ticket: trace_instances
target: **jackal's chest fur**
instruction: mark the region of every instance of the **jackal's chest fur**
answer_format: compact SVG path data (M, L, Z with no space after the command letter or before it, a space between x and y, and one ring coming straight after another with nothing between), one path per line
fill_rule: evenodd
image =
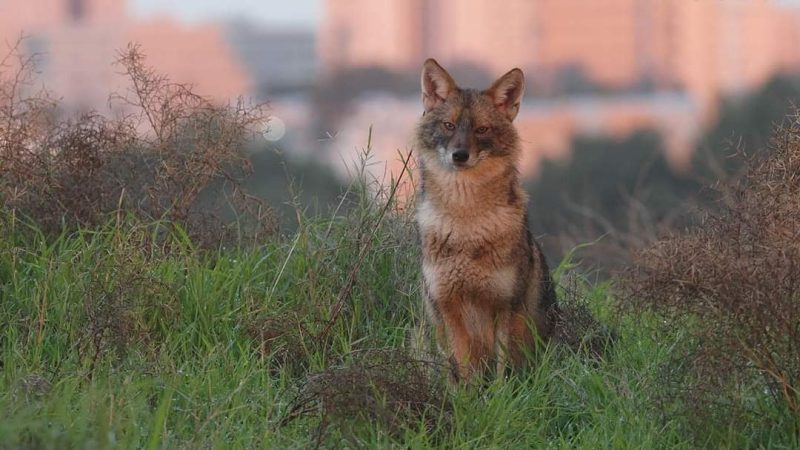
M516 293L521 272L519 263L520 239L524 234L523 211L518 207L502 205L486 208L479 204L467 205L461 208L443 208L428 200L423 200L418 206L417 219L422 242L423 276L430 299L435 302L450 301L477 301L495 303L500 307L508 302Z

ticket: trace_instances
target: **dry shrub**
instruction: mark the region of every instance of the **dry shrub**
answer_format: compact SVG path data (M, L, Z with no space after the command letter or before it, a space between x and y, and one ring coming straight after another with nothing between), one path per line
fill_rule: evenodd
M611 349L617 338L616 334L612 328L598 320L589 307L589 301L585 293L587 288L574 272L568 272L561 280L557 288L558 294L558 308L555 312L555 324L553 342L569 349L574 353L586 356L595 361L602 360Z
M153 272L154 268L152 260L142 252L135 242L115 242L114 251L97 261L95 270L90 274L83 291L83 317L84 323L78 343L78 350L81 358L89 361L88 378L92 377L99 361L107 355L121 357L134 348L141 350L148 356L155 356L169 331L177 324L180 314L180 302L173 287L161 281Z
M293 312L272 314L266 317L253 317L245 322L244 327L247 335L256 346L261 359L270 361L268 367L275 375L285 369L294 375L300 376L309 368L309 355L321 350L316 334L318 326L313 326L307 314Z
M108 221L110 214L122 210L144 220L167 219L182 227L201 245L211 247L244 237L256 239L274 231L277 221L272 210L261 201L241 191L241 182L252 171L243 150L266 122L264 105L249 105L242 102L219 106L193 92L190 87L172 82L147 67L140 49L133 45L120 52L116 64L127 78L131 87L127 92L110 95L110 104L122 114L112 119L94 112L66 119L61 118L57 102L52 101L46 91L32 92L34 63L33 59L18 56L17 69L8 73L10 64L0 65L0 198L7 209L31 218L46 231L53 232L80 227L96 227Z
M45 397L52 391L53 385L51 381L40 373L36 372L32 372L19 376L15 383L11 383L8 387L7 394L14 398L24 398L25 403L31 403L33 400ZM1 443L0 448L3 448Z
M778 406L800 415L800 268L800 126L796 116L774 134L772 154L765 160L750 159L746 170L740 179L717 186L721 200L718 208L707 212L700 226L671 235L639 253L629 273L623 279L630 292L625 302L637 310L653 310L665 317L669 324L690 330L697 347L684 357L685 371L694 382L688 391L690 403L708 412L717 409L733 415L742 388L755 385L756 395L768 392Z
M47 130L48 136L42 137L42 143L24 147L8 139L0 151L3 158L2 172L0 176L0 193L6 200L5 207L30 217L46 231L59 232L63 226L70 229L80 226L96 226L107 220L108 213L114 211L120 203L124 186L115 174L117 170L136 174L133 167L123 168L123 161L112 161L109 149L119 149L132 139L125 129L111 129L113 125L96 115L85 115L72 122L57 124ZM0 133L8 132L0 126Z
M344 432L349 426L365 421L376 423L391 434L398 435L404 428L418 428L421 422L432 433L447 427L452 410L452 405L448 396L444 376L447 371L432 359L422 359L412 356L402 349L371 349L352 353L352 363L338 365L319 373L308 375L304 385L280 424L285 425L298 418L310 416L319 417L318 444L322 440L329 424L337 424Z

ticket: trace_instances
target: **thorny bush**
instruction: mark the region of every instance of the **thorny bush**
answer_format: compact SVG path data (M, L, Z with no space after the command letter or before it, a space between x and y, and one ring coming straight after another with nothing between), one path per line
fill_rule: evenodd
M89 361L87 377L91 379L98 365L105 355L112 355L120 358L134 348L153 358L159 352L168 332L176 326L181 310L175 287L158 279L154 273L154 267L138 242L115 239L112 251L95 261L96 270L89 275L83 290L83 325L77 348L82 360Z
M65 118L47 92L34 90L34 58L18 55L15 48L0 63L0 201L8 211L29 217L45 231L55 233L80 227L96 227L108 221L114 212L124 212L146 221L164 219L183 227L196 242L205 247L257 239L273 232L276 226L275 213L265 203L241 190L241 183L252 169L243 151L266 121L264 105L250 105L241 100L236 103L220 106L197 94L189 86L173 83L147 66L139 46L131 45L120 53L115 63L128 80L128 91L110 95L110 104L120 115L112 119L93 112Z
M418 427L421 421L429 432L444 431L448 429L453 407L445 389L445 378L441 375L447 372L432 358L421 358L413 356L400 349L371 349L351 354L353 361L349 364L336 365L324 371L308 375L307 380L279 425L283 425L302 417L318 417L317 442L321 443L330 424L342 425L364 421L376 422L392 435L400 434L406 428ZM340 427L343 431L348 427Z
M691 330L696 346L685 355L684 362L692 383L674 382L687 387L688 401L702 412L718 414L721 406L727 418L737 416L745 409L735 395L745 386L756 386L756 392L766 393L778 406L800 416L800 123L796 114L774 133L770 157L763 159L749 159L747 168L740 178L715 186L720 198L719 207L705 212L701 225L680 233L675 233L640 252L629 274L624 280L629 290L625 303L639 310L654 310L670 323Z
M619 337L615 329L597 318L590 308L591 300L585 295L590 286L588 281L579 276L575 271L569 270L562 275L557 286L558 302L558 308L555 317L555 324L553 342L575 354L583 356L594 362L600 362L610 353ZM567 269L573 266L569 263Z

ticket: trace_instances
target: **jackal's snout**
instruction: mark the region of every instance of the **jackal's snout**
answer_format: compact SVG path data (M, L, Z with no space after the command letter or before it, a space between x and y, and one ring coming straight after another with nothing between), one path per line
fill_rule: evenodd
M452 159L454 163L458 165L459 164L467 162L469 158L469 152L466 150L462 149L458 149L452 152Z

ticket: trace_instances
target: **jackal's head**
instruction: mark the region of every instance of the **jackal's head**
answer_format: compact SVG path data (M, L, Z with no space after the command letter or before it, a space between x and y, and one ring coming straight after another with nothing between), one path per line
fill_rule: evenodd
M514 165L519 152L518 135L512 123L519 110L524 88L524 77L521 69L513 69L501 77L485 90L463 89L458 86L450 75L433 59L428 59L424 64L421 75L422 99L425 112L418 125L416 139L421 158L425 165L435 164L444 169L456 171L470 171L474 169Z

